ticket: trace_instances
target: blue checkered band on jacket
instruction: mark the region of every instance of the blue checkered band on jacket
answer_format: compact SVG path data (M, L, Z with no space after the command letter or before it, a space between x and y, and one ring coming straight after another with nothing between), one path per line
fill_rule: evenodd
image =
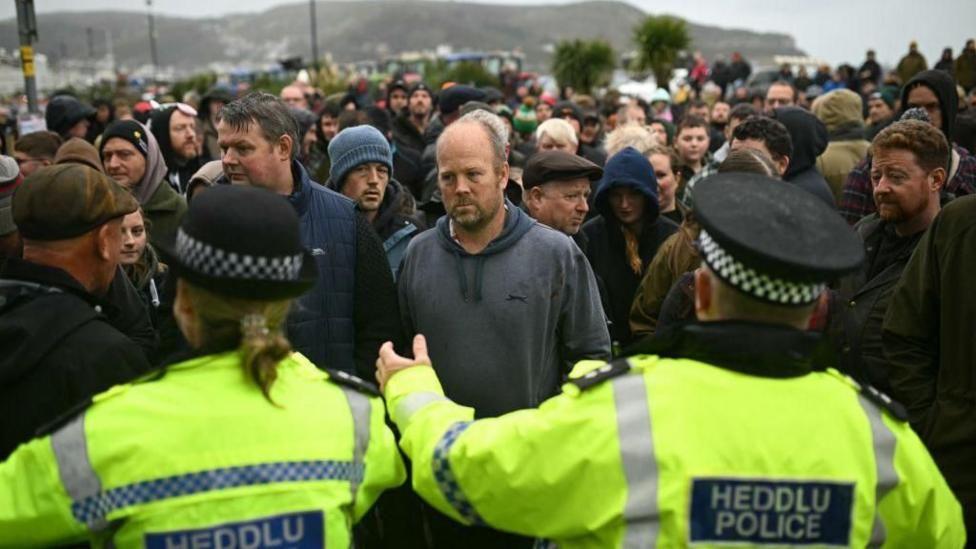
M807 283L784 280L764 274L744 265L719 246L703 229L700 234L700 243L701 253L705 262L714 273L727 283L755 298L778 305L799 306L815 302L826 288L825 283Z
M150 480L113 488L72 504L72 513L79 522L90 524L102 519L115 510L162 500L207 492L274 483L301 482L332 480L361 482L364 474L364 467L347 461L321 460L315 461L280 462L215 469Z
M200 241L185 233L182 228L178 231L176 243L176 252L180 260L193 270L211 277L244 280L275 281L295 281L299 279L303 261L303 254L272 257L251 255L225 251Z
M434 449L432 464L433 474L444 497L461 516L473 524L480 525L485 524L465 495L459 485L450 466L449 457L450 451L459 436L470 426L472 422L459 422L452 425L445 433Z

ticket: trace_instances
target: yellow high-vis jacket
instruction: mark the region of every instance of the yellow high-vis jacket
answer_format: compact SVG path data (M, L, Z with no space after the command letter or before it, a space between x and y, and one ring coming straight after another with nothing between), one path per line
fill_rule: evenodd
M406 474L391 431L384 424L384 404L366 385L350 376L322 372L297 352L280 362L269 402L242 368L238 351L200 357L168 367L163 375L116 387L96 397L88 409L57 427L51 434L20 446L0 467L0 547L47 546L56 543L90 540L97 546L164 548L289 546L294 547L349 547L351 526L363 516L384 490L402 484Z
M914 431L887 410L885 398L833 371L785 371L780 376L740 371L694 360L642 355L609 363L581 362L563 392L539 407L475 421L473 410L446 399L432 367L412 367L393 375L384 388L389 410L402 435L401 446L412 462L414 489L428 502L455 520L549 540L562 549L739 546L964 547L965 535L960 506Z

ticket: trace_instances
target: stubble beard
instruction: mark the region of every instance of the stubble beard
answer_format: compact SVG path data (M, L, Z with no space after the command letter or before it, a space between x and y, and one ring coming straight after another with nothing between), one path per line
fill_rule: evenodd
M497 213L498 209L501 207L500 203L494 205L489 209L485 209L480 205L472 201L466 201L460 204L456 204L451 208L450 216L453 221L467 231L473 233L478 232L487 226ZM459 206L472 206L475 211L468 213L460 213L456 211Z

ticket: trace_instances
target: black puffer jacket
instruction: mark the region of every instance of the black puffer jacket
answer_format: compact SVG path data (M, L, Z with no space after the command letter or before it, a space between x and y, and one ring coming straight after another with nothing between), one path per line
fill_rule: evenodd
M150 366L141 349L127 337L110 325L105 315L111 306L89 294L65 271L10 258L4 266L0 286L0 417L6 418L0 424L0 459L6 458L17 446L35 437L39 430L97 394L117 384L128 382L149 370Z

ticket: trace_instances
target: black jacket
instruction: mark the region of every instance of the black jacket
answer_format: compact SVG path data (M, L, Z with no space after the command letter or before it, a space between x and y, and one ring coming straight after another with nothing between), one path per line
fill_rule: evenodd
M858 70L858 74L876 84L880 83L882 74L882 67L874 60L867 58Z
M413 194L415 198L421 194L423 189L425 175L422 170L421 165L421 153L412 149L401 147L395 143L393 145L393 176L409 193Z
M108 322L140 347L148 360L153 361L160 351L160 341L153 324L152 316L138 289L136 289L123 270L119 268L104 299L111 306L103 309Z
M91 295L65 271L10 258L4 266L0 286L0 412L0 459L6 458L18 445L35 437L42 428L99 393L116 384L127 382L150 370L150 366L141 349L128 338L110 325L105 315L113 306Z
M422 154L427 144L423 134L410 120L409 113L403 112L393 120L393 142L400 148L408 148L414 150L418 155Z
M976 361L976 292L971 291L970 286L976 266L976 196L959 197L944 208L922 237L893 292L883 327L884 348L894 397L907 406L913 428L926 445L962 506L967 530L976 532L976 434L976 377L973 372Z
M840 369L858 380L869 384L887 394L891 393L887 364L882 343L882 326L893 290L924 231L907 237L896 237L893 225L882 221L876 213L862 219L854 228L864 242L867 260L860 271L842 279L837 291L831 293L830 314L828 332L838 354Z

